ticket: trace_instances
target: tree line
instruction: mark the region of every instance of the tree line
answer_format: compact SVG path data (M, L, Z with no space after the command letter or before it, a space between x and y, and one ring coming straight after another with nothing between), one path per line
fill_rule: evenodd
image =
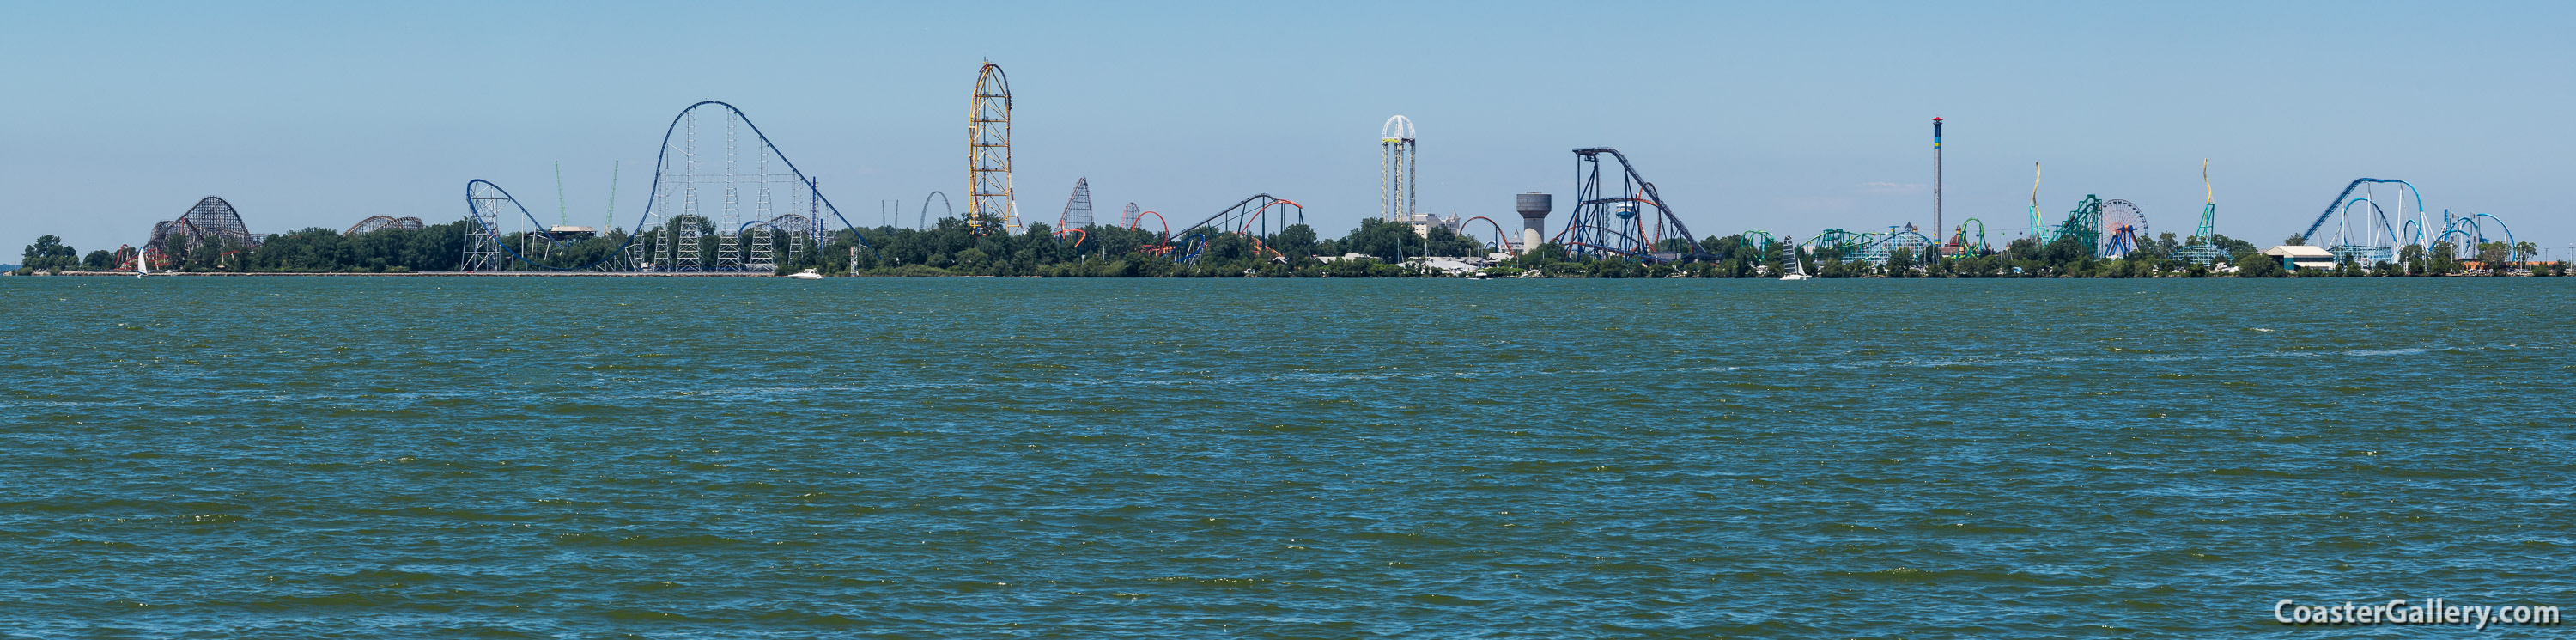
M1061 234L1041 222L1018 234L977 235L961 220L949 217L926 229L885 227L837 231L822 239L780 232L742 235L742 242L766 241L780 274L810 269L828 275L909 276L1174 277L1422 277L1445 274L1422 266L1422 257L1483 258L1495 251L1483 241L1434 225L1426 235L1403 223L1367 219L1341 238L1324 238L1302 223L1259 237L1204 228L1171 234L1097 224ZM2446 243L2401 248L2395 259L2366 268L2346 260L2333 269L2290 272L2250 243L2218 235L2208 240L2224 254L2208 265L2185 259L2180 249L2200 241L2167 233L2120 258L2099 258L2083 238L2068 236L2044 243L2027 238L2010 241L1999 251L1930 257L1899 248L1872 262L1833 247L1792 247L1737 235L1705 237L1696 251L1675 239L1658 250L1698 254L1694 261L1654 262L1581 254L1551 243L1492 262L1480 275L1499 276L1632 278L1643 277L1773 278L1783 274L1791 250L1815 277L2104 278L2140 277L2431 276L2464 273L2457 248ZM172 239L159 268L181 271L391 273L452 271L459 268L473 222L461 220L415 230L391 228L351 235L320 226L274 235L255 247L219 238L193 244ZM667 262L686 243L695 242L703 267L711 267L722 246L709 220L685 219L634 236L621 229L577 241L554 243L515 233L501 239L511 249L526 250L534 265L506 257L500 262L506 270L576 269L600 263L626 248L641 263ZM20 272L119 269L129 258L102 249L84 256L49 234L26 248ZM2530 248L2486 242L2477 249L2486 265L2503 265ZM2566 275L2564 262L2534 275ZM696 238L673 233L693 226Z

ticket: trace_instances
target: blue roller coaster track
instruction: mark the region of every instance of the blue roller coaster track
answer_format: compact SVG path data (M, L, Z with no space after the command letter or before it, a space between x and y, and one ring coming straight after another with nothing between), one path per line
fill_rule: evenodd
M671 138L691 112L709 105L722 107L748 127L764 149L777 157L796 178L807 185L810 195L823 211L852 231L860 246L875 251L856 233L856 229L819 190L812 178L806 175L738 108L725 102L709 100L696 103L684 108L668 125L657 157L653 193L660 194L671 159ZM534 267L559 271L591 270L626 256L644 235L645 225L651 222L662 197L651 198L636 224L614 252L596 261L576 267L559 267L532 261L504 243L499 247L517 261ZM507 192L491 182L478 178L467 182L467 201L470 219L474 220L480 231L497 237L501 230L491 227L498 219L487 220L474 204L473 185L479 183L490 186L507 198ZM534 228L544 229L514 198L508 198L531 222ZM469 264L474 249L468 242Z
M1609 147L1574 149L1577 160L1577 198L1569 223L1551 241L1579 254L1638 259L1650 262L1705 260L1710 255L1673 212L1653 184L1643 179L1621 152ZM1605 153L1619 163L1620 191L1605 191L1600 158Z
M548 266L530 259L505 242L498 242L501 232L497 227L498 202L505 202L517 209L528 221L532 230L547 228L507 191L496 184L482 179L473 179L466 184L466 194L471 220L476 224L476 235L492 239L494 245L478 253L474 240L469 239L462 268L467 271L484 270L499 270L494 250L506 253L521 263L560 270L574 270ZM489 188L498 197L477 195L477 185ZM540 233L544 240L551 244L556 240L552 234ZM492 207L493 220L486 220L484 207ZM588 268L615 258L611 256L584 268Z
M2478 213L2455 218L2446 208L2443 212L2445 220L2444 230L2427 246L2428 251L2434 245L2450 242L2454 235L2464 241L2451 243L2453 257L2464 259L2477 256L2482 245L2491 241L2484 233L2484 223L2478 222L2479 217L2493 222L2505 235L2505 242L2516 255L2520 253L2519 242L2510 229L2500 218L2487 213Z
M2359 178L2350 183L2338 196L2302 234L2303 242L2314 246L2316 242L2316 235L2326 222L2342 211L2354 191L2366 184L2377 183L2389 183L2402 185L2416 201L2418 221L2423 219L2423 203L2419 192L2411 183L2401 180L2366 178ZM2385 213L2381 212L2381 226L2396 230L2385 219ZM2403 243L2410 240L2398 238L2392 240ZM2413 242L2421 243L2422 238L2414 238Z

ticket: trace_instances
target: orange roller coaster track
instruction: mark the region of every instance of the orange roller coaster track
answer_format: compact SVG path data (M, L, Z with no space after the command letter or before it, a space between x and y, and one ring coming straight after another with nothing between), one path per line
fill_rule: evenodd
M1477 216L1468 219L1460 225L1462 229L1468 224L1478 221L1484 221L1495 230L1496 239L1495 245L1500 251L1517 254L1525 250L1511 242L1511 237L1500 224L1484 216Z

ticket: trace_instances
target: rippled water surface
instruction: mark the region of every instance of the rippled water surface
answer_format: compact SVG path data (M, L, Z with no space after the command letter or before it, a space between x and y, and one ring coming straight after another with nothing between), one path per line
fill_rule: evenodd
M316 278L7 278L0 293L0 637L1214 637L2182 637L2276 633L2272 602L2444 597L2471 603L2576 605L2570 383L2576 379L2575 279L2224 281L1214 281ZM2403 638L2467 631L2371 627L2336 634Z

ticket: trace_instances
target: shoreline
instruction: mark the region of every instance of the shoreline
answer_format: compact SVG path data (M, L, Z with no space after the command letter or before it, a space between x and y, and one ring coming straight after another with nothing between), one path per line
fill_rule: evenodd
M153 272L146 277L457 277L558 278L606 277L611 278L787 278L773 273L717 272L655 273L619 272L419 272L397 273L337 272ZM2113 278L2070 276L1929 277L1919 276L1900 278L1880 275L1840 278L1814 278L1818 280L1872 279L1943 280L2014 279L2054 280L2059 279L2233 279L2239 276L2215 274L2198 278L2181 275L2163 275L2132 278ZM40 273L23 276L0 272L0 277L134 277L137 273L129 271L69 271L53 274ZM1004 276L957 274L936 275L862 275L855 278L933 279L944 278L1051 278L1037 275ZM2462 273L2437 276L2423 275L2393 276L2400 279L2436 277L2467 278L2519 278L2536 277L2528 273ZM1775 280L1771 277L1728 278L1718 277L1679 278L1609 278L1574 276L1558 276L1537 279L1697 279L1720 280ZM1057 278L1088 279L1167 279L1226 279L1177 276L1053 276ZM1486 278L1458 277L1431 277L1435 279L1528 279L1506 276ZM1372 276L1326 276L1325 279L1380 279ZM2301 274L2281 278L2329 278L2335 276ZM836 275L825 279L846 279L854 276Z
M711 277L734 278L757 277L785 277L769 273L717 272L669 273L603 272L418 272L396 273L332 272L152 272L146 277L261 277L294 276L357 277ZM25 277L87 276L92 277L135 277L137 272L125 271L69 271L45 276L30 275Z

